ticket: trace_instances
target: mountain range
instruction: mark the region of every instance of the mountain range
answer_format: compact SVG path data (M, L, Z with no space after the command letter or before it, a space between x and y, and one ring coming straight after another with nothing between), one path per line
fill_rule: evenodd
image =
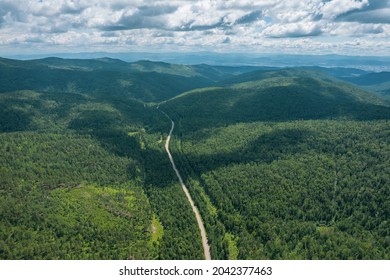
M204 62L211 58L220 65L198 64L175 64L145 60L128 62L115 58L68 59L52 57L29 60L0 59L0 251L0 259L203 259L203 254L196 219L177 179L164 148L165 139L171 128L171 119L175 124L170 151L202 217L213 259L388 259L390 255L388 217L390 175L390 103L388 99L390 81L389 72L374 72L367 65L385 68L389 65L386 59L324 56L314 67L313 57L289 56L262 58L269 66L259 66L253 55L229 56L226 62L216 54L201 53L193 56L191 61ZM177 53L172 59L179 62L181 56Z

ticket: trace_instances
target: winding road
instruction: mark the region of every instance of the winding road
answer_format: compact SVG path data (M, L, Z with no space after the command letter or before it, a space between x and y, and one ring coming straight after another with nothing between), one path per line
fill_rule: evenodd
M175 124L173 120L164 112L162 112L171 122L171 129L165 143L165 149L167 153L173 168L178 178L184 192L191 206L196 218L201 235L203 248L204 250L204 255L206 260L211 260L210 249L207 238L205 229L203 223L202 219L196 206L195 205L193 200L176 166L172 156L170 152L169 147L171 136L174 129Z

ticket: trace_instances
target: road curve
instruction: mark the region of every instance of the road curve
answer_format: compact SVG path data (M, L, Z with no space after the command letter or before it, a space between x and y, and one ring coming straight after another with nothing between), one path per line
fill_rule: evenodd
M196 218L201 235L203 248L204 250L204 255L206 260L211 260L210 249L208 242L206 232L203 223L202 219L196 206L195 205L193 200L176 166L172 156L170 152L169 147L171 136L174 129L175 124L173 120L164 112L162 112L171 122L171 129L165 143L165 149L167 153L173 168L185 194L191 206Z

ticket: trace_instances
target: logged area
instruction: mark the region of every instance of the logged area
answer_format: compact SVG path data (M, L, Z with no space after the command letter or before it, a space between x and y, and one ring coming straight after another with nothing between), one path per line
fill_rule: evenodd
M131 63L107 58L86 60L49 58L27 61L0 59L0 253L0 259L326 259L390 259L390 103L378 89L389 82L386 73L361 73L362 79L356 79L357 69L334 70L342 73L344 82L328 69L315 68L263 69L252 67L225 67L202 65L182 65L145 61Z

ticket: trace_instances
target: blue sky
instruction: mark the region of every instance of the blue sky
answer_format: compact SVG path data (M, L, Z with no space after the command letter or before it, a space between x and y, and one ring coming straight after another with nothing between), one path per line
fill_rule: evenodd
M264 53L324 54L330 53L356 55L390 55L390 0L259 0L255 1L245 0L232 1L226 0L177 1L115 0L91 0L0 0L0 55L9 53L32 54L30 53L87 52L103 51L112 52L143 51L176 51L180 52L202 51Z

